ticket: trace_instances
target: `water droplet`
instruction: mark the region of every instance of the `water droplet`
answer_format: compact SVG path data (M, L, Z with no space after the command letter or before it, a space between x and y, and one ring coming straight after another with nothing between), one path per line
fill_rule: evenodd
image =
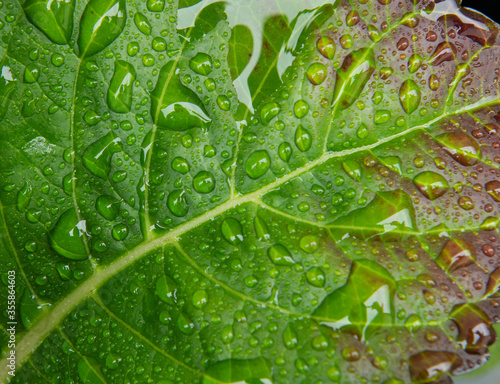
M199 193L203 193L204 194L209 193L213 191L215 187L215 179L213 175L209 172L207 171L200 171L193 179L193 186L195 190Z
M300 119L306 116L309 111L309 106L303 99L299 100L294 104L294 113L296 117Z
M436 140L442 145L444 150L455 160L462 165L467 166L471 166L477 163L478 159L480 156L480 146L472 137L464 133L458 132L454 132L452 133L445 133L437 136Z
M202 309L207 304L208 300L208 294L206 290L200 289L202 290L197 290L193 295L192 299L192 303L195 308Z
M280 244L276 244L268 249L268 255L271 260L275 265L282 266L289 266L294 264L294 261L290 252L284 245Z
M463 364L462 360L455 353L444 351L427 351L416 354L410 357L409 362L410 373L412 382L422 383L435 382L434 380L438 377L443 378L442 374L447 372Z
M466 267L475 263L475 251L474 246L466 241L457 239L452 239L447 242L436 261L440 266L448 272L453 272L458 269Z
M312 143L312 138L308 130L303 127L304 126L299 125L295 133L295 143L297 147L300 151L304 152L308 151L311 147Z
M342 351L342 356L346 361L350 362L354 362L360 360L361 356L360 352L357 348L353 346L345 347Z
M473 201L470 197L464 196L463 196L459 198L458 203L461 208L465 210L469 210L474 209L475 206Z
M194 323L183 313L181 313L178 317L177 323L179 330L183 333L187 335L192 335L194 332Z
M357 131L357 135L360 139L364 139L365 138L369 135L369 131L367 126L363 123L361 123L360 126Z
M360 49L360 50L352 52L346 56L341 67L337 71L334 93L332 104L334 108L345 109L351 106L359 97L365 86L373 73L375 68L373 51L366 49Z
M387 110L379 110L375 112L374 119L375 124L377 124L378 125L388 123L391 118L391 112Z
M86 232L86 220L79 220L79 219L74 208L72 208L63 213L58 220L56 224L49 234L49 238L50 244L54 251L62 256L72 260L84 260L88 258L85 244Z
M222 329L221 336L221 341L225 344L229 344L233 339L234 338L233 329L231 325L227 325Z
M413 54L409 59L408 65L408 69L410 73L414 73L420 68L422 64L422 60L421 56L417 54Z
M139 12L136 12L134 16L134 22L139 31L146 35L151 35L152 29L151 25L145 15Z
M325 65L321 63L312 63L314 64L310 65L307 71L307 76L310 82L314 85L319 85L325 81L327 76L327 69Z
M280 144L278 151L279 156L284 162L288 162L290 160L293 151L291 146L288 142L284 142Z
M107 195L103 195L98 197L96 201L96 208L99 214L100 214L105 218L110 221L115 220L119 213L120 202L111 196Z
M66 281L70 279L71 277L71 273L70 266L64 263L60 262L59 261L56 265L56 269L60 277L63 281Z
M493 181L487 182L485 185L485 189L488 194L497 202L500 202L500 181L495 180Z
M83 164L91 173L105 180L108 180L108 175L111 169L111 159L114 153L121 151L121 147L120 138L118 137L112 131L90 145L85 151L83 155Z
M167 201L167 205L169 209L175 216L180 217L185 217L189 210L189 207L186 196L186 191L179 189L172 191L168 196Z
M226 241L233 245L238 245L243 242L244 237L243 236L243 229L239 221L233 218L229 218L224 220L221 226L221 231L223 236Z
M20 212L24 212L29 204L31 200L32 194L32 189L31 185L27 181L24 186L19 191L17 197L17 207Z
M440 65L441 63L449 61L455 61L456 53L457 55L457 50L456 46L452 43L447 41L439 44L436 48L429 61L430 64L434 66Z
M353 10L354 11L349 12L349 13L346 17L346 22L347 26L351 27L357 24L358 24L361 19L359 14L358 12Z
M152 48L157 52L162 52L166 50L167 48L167 44L166 40L160 37L155 37L152 42Z
M124 240L128 235L129 230L127 226L126 225L121 223L114 226L112 230L112 236L115 240L120 241Z
M147 0L147 9L151 12L161 12L164 10L165 6L165 0Z
M336 48L334 41L331 37L327 36L322 36L324 37L319 38L317 42L317 48L320 53L326 58L332 60L333 60L335 56Z
M37 65L33 63L31 63L26 66L24 74L24 81L29 84L34 83L38 81L40 75L40 71Z
M220 95L217 99L217 103L220 109L225 111L229 111L231 106L231 102L228 97L224 95Z
M178 172L182 174L187 174L190 170L190 166L188 162L184 158L180 157L175 157L172 161L171 166L173 170Z
M4 118L4 117L7 112L11 97L13 92L16 88L17 81L14 78L10 67L4 64L0 67L0 120Z
M270 102L272 103L265 104L262 109L261 112L261 119L263 123L263 124L267 125L273 118L279 114L281 109L280 108L279 104L275 102Z
M247 174L253 179L257 179L263 176L269 169L271 164L271 160L267 151L265 150L259 150L252 153L248 158L245 163L245 169Z
M256 236L256 238L260 241L265 241L269 240L271 236L270 235L268 228L264 220L258 216L256 216L254 220L254 225Z
M136 42L130 42L127 47L127 51L128 55L132 57L136 56L139 52L140 48L139 44Z
M126 23L126 0L90 0L87 4L83 13L80 24L80 32L78 38L78 44L80 51L80 56L83 57L91 56L101 51L111 44L121 33Z
M429 77L428 84L429 84L429 88L434 91L438 90L440 85L440 80L438 76L434 74L433 74Z
M250 275L246 277L244 281L245 285L249 288L253 288L258 285L258 280L254 275Z
M205 53L200 52L196 54L193 58L190 59L189 65L191 69L196 73L204 76L208 76L212 72L213 68L213 64L211 56Z
M356 161L352 160L347 160L342 163L342 166L344 170L353 180L360 181L361 179L362 173L362 169L360 165Z
M288 324L283 333L283 341L286 348L290 350L296 349L298 346L298 336L296 332L290 324Z
M264 357L259 357L254 359L230 359L219 361L207 369L207 374L203 379L202 384L234 383L263 384L273 384L271 377L271 365Z
M434 200L444 195L449 189L449 185L444 177L434 172L430 171L426 171L419 174L413 179L413 183L426 198L430 200Z
M177 131L184 131L193 128L207 128L211 120L208 116L204 106L198 96L191 90L183 85L176 74L175 62L171 61L161 68L156 87L151 93L151 112L154 122L161 128Z
M50 0L27 0L23 5L26 16L30 22L34 25L41 31L53 42L60 45L64 45L69 43L73 29L73 18L75 6L75 0L56 1Z
M161 300L171 305L175 305L177 302L177 294L178 286L176 282L171 278L167 276L161 276L156 283L156 288L155 292Z
M311 254L315 252L318 248L318 244L316 236L312 235L307 235L303 237L302 237L300 241L300 245L301 249L307 253Z
M484 355L488 354L488 347L492 345L496 340L496 333L494 329L491 325L491 322L485 313L478 307L472 304L465 304L454 307L450 318L454 321L458 328L459 334L456 340L467 353L471 355Z
M409 114L413 113L419 107L421 98L421 92L419 87L413 80L409 79L404 81L400 89L399 94L399 98L401 105L406 113Z
M340 369L336 366L330 366L327 371L328 378L334 383L340 383L341 375ZM386 384L388 383L383 383ZM400 383L403 384L405 383Z
M108 89L107 98L108 105L112 111L119 113L125 113L130 112L131 108L133 91L133 84L136 78L136 73L132 65L122 60L117 60L115 63L115 70Z
M381 34L379 30L373 25L369 24L371 25L368 25L368 30L369 38L374 42L379 42L381 38Z

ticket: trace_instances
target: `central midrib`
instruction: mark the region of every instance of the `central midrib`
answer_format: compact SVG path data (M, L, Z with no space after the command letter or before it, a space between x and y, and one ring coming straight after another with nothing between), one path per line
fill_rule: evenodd
M333 158L343 157L375 148L398 138L405 136L411 132L425 129L452 115L470 112L497 103L496 99L491 98L454 111L449 111L424 124L413 127L407 130L380 140L373 144L339 152L325 153L317 159L298 169L280 178L260 189L245 195L239 195L232 199L225 202L211 210L175 228L169 232L148 242L139 245L114 262L104 267L97 267L93 275L70 294L56 304L50 313L43 318L29 331L25 334L16 346L16 365L21 366L26 359L70 311L96 291L108 279L154 250L174 242L180 237L195 228L214 219L225 212L240 205L253 202L258 203L263 195L323 163ZM6 382L8 360L3 359L0 363L0 382Z

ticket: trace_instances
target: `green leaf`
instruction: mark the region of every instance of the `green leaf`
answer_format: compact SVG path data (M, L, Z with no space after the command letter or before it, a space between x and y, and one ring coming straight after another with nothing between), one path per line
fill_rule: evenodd
M29 0L0 4L0 297L0 383L113 383L281 384L302 383L445 384L484 365L496 340L495 323L500 323L500 235L500 110L498 25L475 11L460 8L455 0L379 0L369 1L285 0L173 1ZM10 367L12 325L16 336L16 370Z

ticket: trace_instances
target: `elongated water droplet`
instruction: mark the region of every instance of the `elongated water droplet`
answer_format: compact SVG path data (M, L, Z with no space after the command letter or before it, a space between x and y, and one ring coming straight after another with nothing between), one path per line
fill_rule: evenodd
M177 296L178 284L171 278L167 276L161 276L156 283L156 288L155 292L161 300L171 305L175 305L177 302Z
M188 316L183 313L181 313L178 318L177 324L180 331L185 334L188 335L192 335L194 332L194 324Z
M286 348L290 350L296 349L298 346L298 337L297 333L290 324L288 324L283 333L283 341Z
M152 29L151 25L147 18L143 13L137 12L134 16L134 22L139 31L146 35L151 35Z
M284 142L282 143L281 143L278 149L278 153L280 157L284 162L288 162L290 160L293 151L291 146L288 142Z
M235 384L239 383L258 384L273 384L271 377L271 365L265 358L259 357L254 359L231 359L220 361L211 366L206 370L207 374L203 379L202 384L210 384L231 383Z
M453 43L445 41L439 44L436 48L430 59L429 63L434 66L440 65L441 63L449 61L454 61L457 53L457 48Z
M413 180L414 184L425 197L430 200L434 200L444 195L449 189L449 185L444 177L441 175L431 171L426 171L417 175Z
M198 290L193 294L192 299L192 303L195 308L202 309L208 302L208 294L206 290L202 289Z
M273 118L279 114L281 109L280 108L279 104L275 102L270 102L272 103L265 104L262 109L261 112L261 119L263 123L263 124L267 125Z
M213 191L215 187L215 179L213 175L209 172L207 171L200 171L193 179L193 186L195 190L199 193L203 193L204 194L209 193Z
M269 169L271 164L271 160L267 151L265 150L259 150L252 153L248 158L245 163L245 169L247 174L253 179L257 179L263 176Z
M178 172L182 174L187 174L190 170L190 166L186 159L185 159L181 157L175 157L172 161L171 166L173 170Z
M180 217L185 217L189 210L189 206L187 200L185 191L181 189L177 189L172 192L168 195L167 201L167 205L169 209L175 216Z
M360 181L361 179L362 173L362 169L358 162L357 162L353 160L347 160L342 163L342 166L344 170L353 180Z
M118 59L115 63L115 70L108 89L107 98L108 105L112 111L119 113L125 113L130 112L132 103L133 88L133 84L136 78L136 73L132 65L127 62Z
M243 242L244 237L243 236L243 229L239 221L233 218L225 219L221 226L221 231L224 238L228 242L233 245L238 245Z
M319 38L317 42L317 48L320 53L326 58L332 60L333 60L335 56L336 48L334 41L331 37L327 36L322 36L324 37Z
M445 351L429 351L431 350L419 353L410 357L409 362L410 373L412 382L421 383L427 383L432 381L438 377L442 379L442 374L451 371L456 367L461 366L463 363L457 354Z
M471 355L486 355L488 352L488 347L492 345L497 339L495 330L491 325L491 321L485 313L478 307L472 304L465 304L454 307L451 316L450 316L458 327L459 333L457 341L466 352Z
M191 90L183 85L177 75L174 61L171 61L161 68L156 87L151 93L151 112L154 122L161 128L177 131L184 131L193 128L207 128L211 120L208 116L204 106L198 96Z
M434 74L433 74L429 77L428 84L429 84L429 88L434 91L438 90L440 85L440 80L438 76Z
M34 83L38 81L40 75L40 71L36 64L32 63L31 63L26 66L24 76L24 81L29 84Z
M269 240L271 236L270 235L268 228L264 220L258 216L256 216L254 220L254 224L256 236L259 241L264 241Z
M332 102L332 106L339 110L345 109L351 106L359 97L373 73L375 68L373 51L364 48L353 52L346 56L341 67L337 71L335 88Z
M111 131L103 137L90 145L83 154L82 160L85 167L93 174L105 180L107 180L111 167L111 159L113 154L121 151L121 146L120 139Z
M291 254L287 248L281 244L276 244L268 249L268 255L272 262L276 265L282 266L286 266L293 265L294 261Z
M79 220L75 208L71 208L62 214L54 227L49 234L49 239L52 249L60 255L72 260L84 260L88 258L85 244L86 232L86 220Z
M436 261L440 266L448 272L453 272L458 269L466 267L475 263L475 250L474 246L466 241L457 239L452 239L447 242Z
M455 160L462 165L467 166L471 166L476 164L480 156L480 146L472 137L464 133L458 132L440 134L436 139L439 143L443 145L443 149Z
M78 38L78 44L80 51L80 56L83 57L91 56L101 51L111 44L121 33L126 23L126 0L90 0L84 10L80 24L80 32Z
M196 54L193 58L190 59L189 64L190 68L196 73L204 76L208 76L212 72L213 68L213 62L211 56L205 53L200 52Z
M407 114L411 114L419 107L421 98L421 92L419 87L413 80L409 79L404 81L400 88L399 95L400 102L403 108Z
M75 6L75 0L28 0L23 3L23 8L29 21L41 31L53 42L60 45L68 44L72 34L73 28L73 18Z
M17 197L17 207L20 212L24 212L29 204L31 200L32 193L32 189L31 185L27 181L24 186L19 191Z
M300 151L304 152L308 151L311 148L312 144L312 138L308 130L303 127L304 126L299 125L295 133L295 143L297 147Z
M294 105L294 113L296 117L300 119L306 116L309 111L309 105L303 100L298 100Z
M413 54L409 59L408 64L408 69L410 73L415 73L421 67L422 63L422 58L421 56L417 54Z

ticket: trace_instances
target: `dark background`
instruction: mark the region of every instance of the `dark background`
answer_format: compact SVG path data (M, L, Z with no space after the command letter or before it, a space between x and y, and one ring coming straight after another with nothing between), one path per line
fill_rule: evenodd
M474 9L486 15L500 24L500 0L462 0L462 6Z

